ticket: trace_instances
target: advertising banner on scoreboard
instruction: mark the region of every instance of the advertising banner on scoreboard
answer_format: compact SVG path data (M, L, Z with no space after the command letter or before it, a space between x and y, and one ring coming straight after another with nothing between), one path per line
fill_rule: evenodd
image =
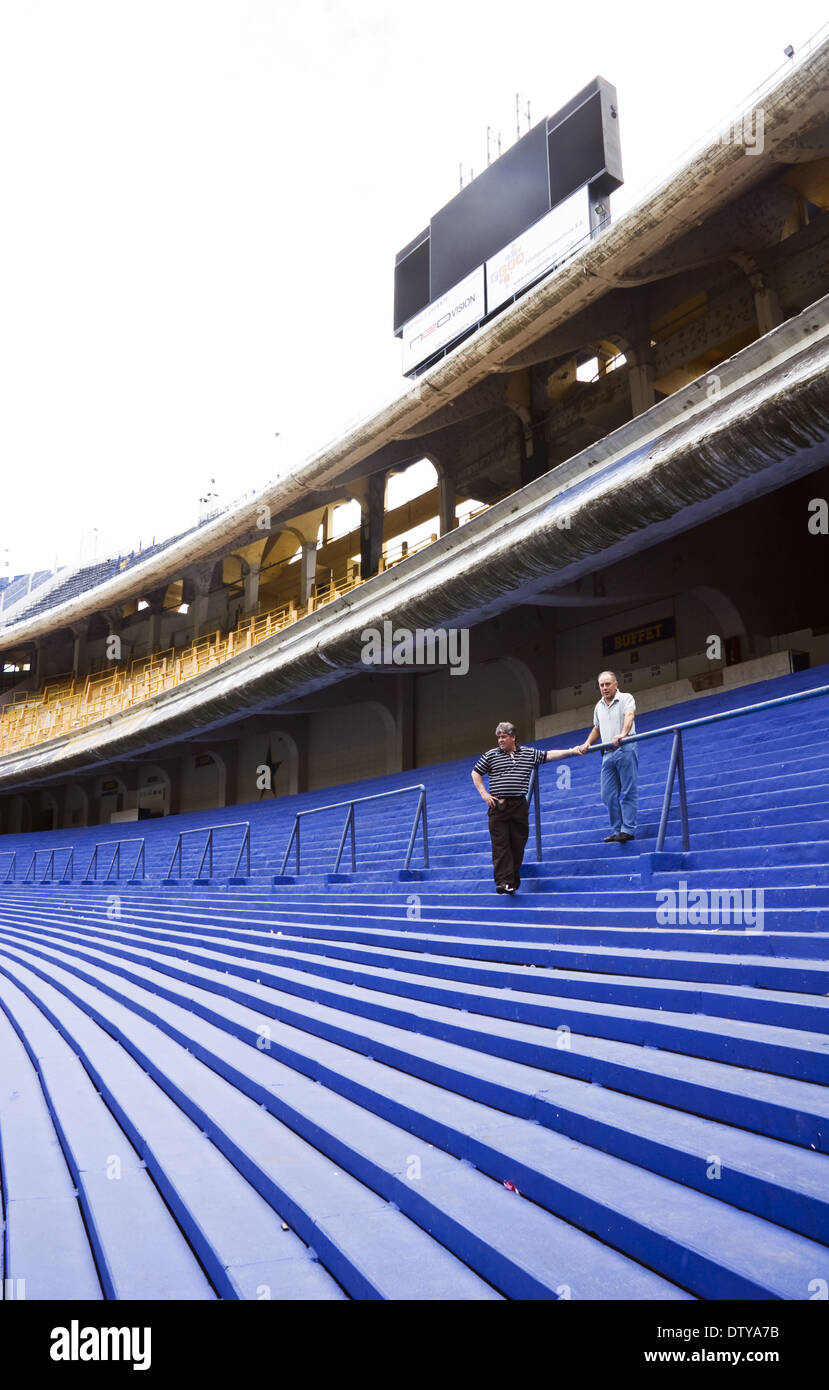
M476 324L485 316L484 291L484 267L480 266L447 292L407 322L402 329L403 352L402 357L402 371L407 373Z
M553 209L486 262L487 311L492 312L526 286L552 268L579 242L590 233L588 188L584 186Z

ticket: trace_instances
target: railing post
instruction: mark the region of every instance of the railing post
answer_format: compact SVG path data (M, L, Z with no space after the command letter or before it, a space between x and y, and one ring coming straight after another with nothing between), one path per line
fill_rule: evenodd
M355 803L352 803L350 809L351 838L352 860L352 872L356 874L356 842L355 819Z
M679 729L675 729L669 765L658 832L656 848L657 852L662 852L666 836L674 782L681 750L681 734ZM687 831L687 808L684 827Z
M296 814L288 844L285 853L280 870L280 876L284 876L297 828L299 816Z
M352 832L352 872L356 871L356 862L354 844L353 818L354 805L352 801L349 805L346 816L336 858L333 872L336 874L339 870L346 839L350 827Z
M203 850L196 876L196 881L200 880L202 875L205 859L208 855L208 850L210 850L210 870L208 878L212 880L212 829L208 829L207 838Z
M243 837L237 856L233 872L233 879L237 879L243 855L247 850L246 867L247 877L250 878L250 822L245 823L245 831Z
M172 880L172 871L177 855L179 856L179 880L181 877L181 854L182 832L179 832L166 877L166 881Z
M142 877L145 877L144 867L145 839L141 839L140 847L128 881L133 882L136 876L139 864L142 864Z
M424 867L428 869L429 865L428 831L427 818L427 808L426 791L424 787L420 794L422 801L422 830L424 857Z
M534 817L537 861L542 862L541 818L538 767L533 768L528 796L528 806L534 802Z
M684 754L681 730L677 730L678 748L677 769L680 800L680 807L682 830L682 843L683 851L688 851L690 847L690 837L684 764Z

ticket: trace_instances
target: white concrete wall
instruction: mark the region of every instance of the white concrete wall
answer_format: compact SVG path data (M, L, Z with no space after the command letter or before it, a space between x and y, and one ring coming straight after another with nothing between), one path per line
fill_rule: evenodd
M722 673L722 682L716 689L732 688L765 680L789 673L791 669L790 652L781 652L774 655L726 667ZM599 694L597 687L595 697L588 703L538 719L535 726L535 739L549 738L559 733L582 732L586 736L592 726L593 713ZM704 697L713 693L711 688L695 689L688 678L636 693L637 711L641 713ZM628 688L620 683L621 690Z
M365 703L312 713L309 722L308 790L381 776L392 770L393 720L389 712L378 704Z
M471 667L465 676L454 676L444 669L416 677L415 702L415 747L417 764L422 765L451 760L478 753L495 745L494 729L500 721L510 721L516 725L520 739L531 741L536 710L532 678L521 663L504 660Z
M215 760L208 764L196 766L196 760L205 754L192 755L182 760L181 812L185 813L217 808L224 805L224 770L222 765Z
M298 787L298 751L295 741L290 735L275 728L269 733L245 736L240 741L237 804L260 800L278 799L296 794ZM258 774L257 770L267 764L269 747L273 762L280 764L272 781L272 791L262 791L257 785Z
M149 763L139 767L138 780L137 809L150 811L154 815L166 815L170 813L170 788L169 779L164 770Z
M88 798L84 788L77 784L71 784L67 789L64 811L63 828L76 828L87 825L89 812Z

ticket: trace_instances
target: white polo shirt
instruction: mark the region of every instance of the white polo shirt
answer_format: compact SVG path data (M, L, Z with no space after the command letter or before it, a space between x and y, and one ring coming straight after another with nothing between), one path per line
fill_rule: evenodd
M625 713L636 709L634 695L617 690L613 699L608 705L602 697L596 705L594 713L594 727L598 729L602 743L608 743L621 735ZM636 734L635 719L628 734Z

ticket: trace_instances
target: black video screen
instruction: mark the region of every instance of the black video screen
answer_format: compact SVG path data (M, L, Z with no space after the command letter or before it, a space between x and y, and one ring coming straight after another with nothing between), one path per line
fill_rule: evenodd
M493 164L463 189L431 219L430 276L430 300L434 300L508 243L550 209L546 120L542 120Z

